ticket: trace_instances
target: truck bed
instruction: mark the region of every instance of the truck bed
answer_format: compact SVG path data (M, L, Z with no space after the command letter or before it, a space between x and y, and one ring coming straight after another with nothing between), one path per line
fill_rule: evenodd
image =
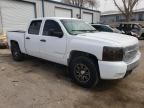
M6 36L7 36L9 48L11 48L10 44L11 46L10 42L11 44L11 41L15 41L18 42L20 48L23 53L25 53L25 45L24 47L25 43L25 39L24 41L25 37L25 31L18 30L16 31L8 31Z
M14 32L25 33L25 31L19 30L15 31L7 31L10 32Z

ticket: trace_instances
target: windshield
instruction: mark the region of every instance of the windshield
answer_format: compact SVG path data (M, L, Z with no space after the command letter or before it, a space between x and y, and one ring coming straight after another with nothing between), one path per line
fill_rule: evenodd
M93 25L98 31L109 32L113 32L112 28L108 27L110 26L102 25Z
M68 19L64 19L60 21L62 22L62 23L68 32L69 33L72 35L83 34L81 33L95 32L96 30L96 29L92 27L92 26L88 24L83 21L79 20Z
M113 32L113 30L108 26L101 26L102 30L102 31L109 32Z

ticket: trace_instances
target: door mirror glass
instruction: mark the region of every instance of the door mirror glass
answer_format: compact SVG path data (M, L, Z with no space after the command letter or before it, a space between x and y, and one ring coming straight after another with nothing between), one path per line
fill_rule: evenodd
M61 38L63 36L63 32L55 30L56 29L49 29L49 31L48 31L50 36L53 36Z

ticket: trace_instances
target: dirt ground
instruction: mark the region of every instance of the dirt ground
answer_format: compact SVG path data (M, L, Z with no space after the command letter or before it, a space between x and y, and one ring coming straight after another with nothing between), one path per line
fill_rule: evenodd
M118 81L103 81L96 87L92 89L85 89L80 87L75 84L73 84L68 76L66 67L53 63L38 59L30 58L22 62L16 62L12 60L9 50L0 50L0 108L144 108L144 41L140 41L140 47L142 54L141 61L139 67L129 76L125 79Z

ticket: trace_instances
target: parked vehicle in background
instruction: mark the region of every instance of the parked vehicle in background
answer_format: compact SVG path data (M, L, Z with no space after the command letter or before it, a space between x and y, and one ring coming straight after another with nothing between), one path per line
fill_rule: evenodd
M120 27L117 27L117 28L125 33L125 34L134 36L140 39L143 38L144 38L144 29L142 25L138 23L122 23L118 26Z
M123 33L121 31L116 28L113 28L108 25L98 24L92 24L93 27L97 30L101 32L110 32L119 33Z
M137 38L121 34L101 32L97 32L92 26L79 19L63 18L58 18L43 18L33 19L30 23L27 32L21 31L12 31L7 33L9 47L11 48L12 55L14 60L19 61L23 60L25 54L26 54L47 60L68 66L69 68L70 75L73 81L80 85L84 87L90 87L94 85L98 84L100 79L120 79L125 77L135 69L138 64L141 55L139 51L139 43Z

